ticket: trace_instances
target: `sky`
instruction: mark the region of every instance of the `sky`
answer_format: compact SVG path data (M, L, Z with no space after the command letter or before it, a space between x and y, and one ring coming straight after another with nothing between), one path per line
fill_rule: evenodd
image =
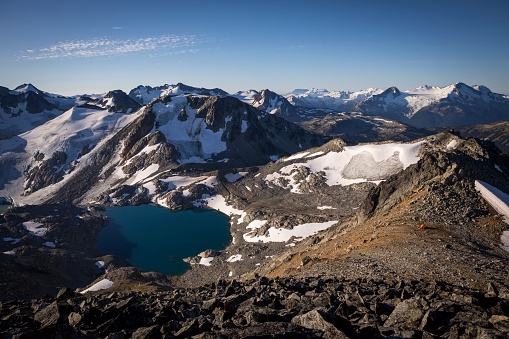
M102 1L0 0L0 85L12 89L23 83L31 83L43 91L67 95L100 93L116 89L129 90L139 85L156 86L181 82L195 87L220 88L232 93L242 90L267 88L282 94L297 88L319 88L356 91L368 88L387 88L393 85L404 91L423 85L445 86L462 81L469 85L482 84L499 93L509 94L509 0L460 1L452 0L429 1L397 0L331 1L264 1L212 1L186 0Z

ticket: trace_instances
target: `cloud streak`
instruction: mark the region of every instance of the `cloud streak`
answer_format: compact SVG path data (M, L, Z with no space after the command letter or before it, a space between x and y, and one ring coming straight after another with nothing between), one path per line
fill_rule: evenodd
M137 39L120 40L116 39L100 38L88 40L82 40L59 42L50 46L38 49L29 49L22 51L20 57L25 60L61 59L68 58L84 58L105 57L136 54L158 52L162 51L171 53L172 50L178 50L178 55L187 49L191 50L193 46L200 44L206 41L194 35L162 35L162 36Z

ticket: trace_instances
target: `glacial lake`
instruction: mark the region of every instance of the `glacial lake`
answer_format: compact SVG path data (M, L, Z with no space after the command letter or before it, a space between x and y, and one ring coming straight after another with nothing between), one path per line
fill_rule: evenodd
M109 224L99 234L96 246L104 254L114 254L126 260L128 264L139 268L145 271L154 271L172 275L182 274L191 267L181 259L194 256L207 249L220 250L224 249L231 241L229 218L225 215L213 210L203 209L197 209L182 211L173 211L153 205L117 207L107 208L105 214L109 219Z

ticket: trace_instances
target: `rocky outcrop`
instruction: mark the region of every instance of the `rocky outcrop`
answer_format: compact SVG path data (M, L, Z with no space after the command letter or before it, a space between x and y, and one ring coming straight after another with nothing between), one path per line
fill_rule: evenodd
M136 101L121 90L115 90L107 93L104 98L89 102L89 104L95 104L107 108L109 112L124 113L134 112L142 106Z
M0 216L0 276L0 299L17 299L41 297L46 294L55 295L59 288L65 285L74 289L88 284L104 273L104 269L99 269L95 264L101 254L95 247L96 238L103 227L107 225L106 218L91 211L71 205L59 204L13 207ZM116 260L103 258L106 267Z
M48 160L43 160L45 155L39 152L34 154L34 160L40 163L27 170L24 175L25 177L25 186L24 188L27 195L40 189L56 183L62 180L65 174L66 166L67 154L56 150Z
M75 293L68 289L62 289L57 297L27 301L2 301L0 311L1 318L0 331L7 336L61 336L69 338L119 337L124 338L199 337L221 338L225 337L364 338L396 337L403 338L472 336L477 337L503 338L508 335L509 291L499 286L488 286L483 290L466 289L434 281L402 280L362 280L324 279L314 278L284 278L271 279L263 278L242 282L223 280L194 289L175 289L170 291L148 292L149 286L145 284L115 286L100 292Z

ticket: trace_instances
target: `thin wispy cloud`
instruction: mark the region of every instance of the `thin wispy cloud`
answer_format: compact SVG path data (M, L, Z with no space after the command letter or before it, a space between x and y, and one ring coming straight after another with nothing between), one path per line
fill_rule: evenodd
M171 54L172 50L177 51L181 53L187 49L193 50L193 46L206 42L210 42L210 39L207 40L194 35L162 35L162 36L137 39L120 40L116 39L100 38L88 40L82 40L59 42L50 46L38 49L29 49L22 51L20 57L25 60L59 59L66 58L85 58L104 57L159 52L167 52Z
M114 26L116 27L112 27L112 29L117 30L121 30L126 28L127 27L118 26Z

